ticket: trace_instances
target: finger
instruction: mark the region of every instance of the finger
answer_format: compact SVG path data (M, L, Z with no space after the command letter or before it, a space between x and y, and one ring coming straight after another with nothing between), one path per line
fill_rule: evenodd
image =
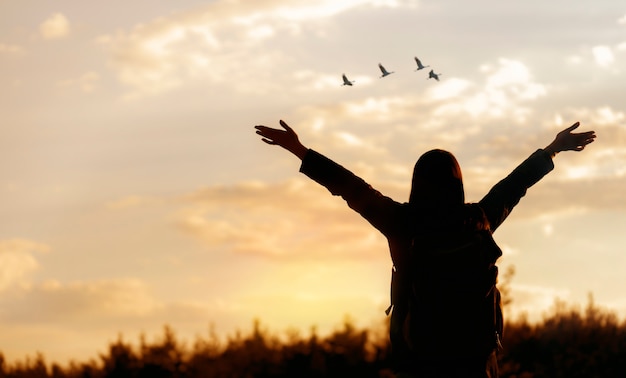
M581 122L577 122L575 123L571 126L564 130L562 131L566 132L570 132L575 129L579 127L580 123Z
M572 134L580 137L591 138L595 138L595 131L586 131L588 132L576 133L574 133Z
M596 137L595 131L591 131L583 134L589 139L595 139Z
M257 134L263 137L262 140L266 142L270 141L271 139L271 137L270 137L265 133L263 131L257 130L256 133Z
M282 120L280 120L280 125L288 131L291 132L293 132L293 130L289 125L288 127L287 123Z
M595 139L595 135L590 135L580 134L579 136L578 134L576 140L579 141L580 144L588 144L594 141Z
M262 141L266 143L271 145L275 145L277 143L272 140L266 139L267 138L262 138Z

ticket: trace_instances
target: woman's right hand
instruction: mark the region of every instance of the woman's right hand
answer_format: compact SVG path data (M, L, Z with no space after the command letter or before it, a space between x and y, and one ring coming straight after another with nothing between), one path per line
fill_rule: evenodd
M300 141L295 131L282 120L280 120L280 124L284 129L284 130L272 128L266 126L260 125L255 126L256 134L261 135L264 142L273 145L278 145L293 153L293 154L302 159L308 150Z

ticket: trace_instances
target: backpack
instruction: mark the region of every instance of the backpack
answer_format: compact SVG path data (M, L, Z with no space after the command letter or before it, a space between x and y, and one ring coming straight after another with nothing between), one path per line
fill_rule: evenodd
M503 253L493 239L490 229L486 225L484 229L467 229L451 232L441 232L417 236L413 238L407 267L398 271L403 277L400 281L405 287L401 290L406 301L406 314L401 325L405 348L413 355L426 359L483 358L500 346L500 338L502 334L502 315L499 291L496 287L498 271L496 261Z

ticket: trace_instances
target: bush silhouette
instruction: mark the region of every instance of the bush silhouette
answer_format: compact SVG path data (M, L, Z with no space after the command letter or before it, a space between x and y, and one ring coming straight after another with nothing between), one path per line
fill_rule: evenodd
M0 378L106 378L110 377L133 378L193 378L198 377L232 378L297 377L312 378L353 376L366 377L390 377L389 360L389 346L383 324L377 329L359 329L347 318L340 327L325 337L319 336L313 327L307 337L292 328L281 337L271 333L258 320L254 320L250 334L238 332L224 340L219 339L211 327L207 337L198 337L190 347L178 340L173 329L165 325L162 336L149 343L142 334L137 346L125 341L120 334L97 359L84 362L70 362L66 367L53 362L49 366L41 353L9 364L0 352ZM529 378L626 377L626 322L620 322L614 313L597 307L590 296L588 305L582 310L557 301L553 310L538 323L530 323L525 316L508 322L505 328L504 350L499 354L501 377Z
M582 311L561 301L556 302L552 313L544 317L543 321L536 324L530 324L525 317L506 325L504 338L505 351L500 355L501 375L512 377L548 377L552 378L601 377L626 377L626 323L620 323L616 314L596 307L590 295L587 307Z

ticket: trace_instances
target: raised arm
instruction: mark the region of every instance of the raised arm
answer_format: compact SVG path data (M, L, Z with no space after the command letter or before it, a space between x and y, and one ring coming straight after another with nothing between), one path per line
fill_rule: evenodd
M489 220L492 231L496 230L526 193L527 189L536 183L554 168L552 159L558 152L567 151L581 151L596 138L595 132L591 131L580 133L571 133L579 126L579 122L576 123L558 133L553 141L543 150L539 149L517 167L505 178L496 184L480 202Z
M294 130L281 120L280 124L285 130L276 129L261 125L255 126L257 134L263 136L262 140L271 145L278 145L289 151L302 160L300 172L319 184L327 188L331 194L342 197L353 210L357 212L371 224L385 235L393 231L395 224L399 218L397 214L401 205L390 198L383 195L360 178L347 169L321 154L304 146L299 140Z
M256 134L261 135L263 141L271 145L277 145L282 147L296 156L301 160L303 159L309 149L300 142L298 137L294 130L290 127L282 120L280 120L280 124L285 130L271 128L266 126L260 125L254 126L257 129Z

